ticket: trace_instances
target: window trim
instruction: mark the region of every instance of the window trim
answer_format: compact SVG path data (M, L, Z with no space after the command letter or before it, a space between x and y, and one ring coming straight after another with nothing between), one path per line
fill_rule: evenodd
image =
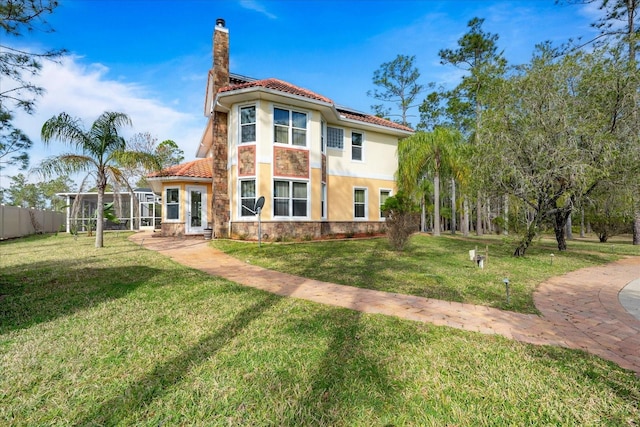
M256 104L248 104L244 105L240 105L238 108L238 128L239 126L238 135L238 145L245 145L256 144L258 137L258 109ZM254 108L255 116L255 121L252 123L255 128L255 133L254 131L255 139L252 141L242 141L242 128L248 124L242 124L242 110L246 108L250 108L252 107Z
M290 107L277 105L274 104L272 110L272 121L271 119L272 138L273 144L278 146L289 147L308 150L309 148L309 132L310 114L308 111L298 110ZM284 143L280 142L276 142L276 131L275 133L276 126L283 127L285 125L276 125L275 120L275 111L276 109L290 112L289 113L289 122L287 126L288 143ZM293 113L304 114L306 118L305 121L305 145L297 145L293 143L293 129L303 129L301 128L293 126Z
M378 191L379 199L379 204L380 208L383 205L382 198L382 192L389 192L388 197L392 197L393 195L393 190L388 188L379 188L379 193ZM380 209L379 210L379 218L382 222L386 220L386 218L383 214L381 209Z
M354 162L363 163L365 158L364 154L365 136L364 132L356 130L352 130L351 133L351 161ZM354 159L353 152L354 145L353 142L353 135L358 133L361 137L360 154L360 159Z
M368 208L368 187L353 187L353 193L352 191L353 197L352 201L353 217L354 221L367 221L369 217ZM356 191L363 190L364 192L364 217L356 217L355 206L356 208Z
M309 195L310 189L310 182L306 180L289 179L275 178L272 182L273 187L272 196L272 205L273 207L272 212L273 218L283 220L283 219L294 220L308 220L310 217L310 199ZM275 183L277 182L287 182L289 186L289 194L287 198L288 202L288 215L276 215L276 198ZM306 191L305 216L293 216L293 203L294 199L293 184L298 183L305 184ZM285 199L281 197L278 197L277 200ZM294 200L303 200L298 198L297 198Z
M257 180L254 176L254 178L246 178L238 179L238 218L241 220L250 218L252 221L257 214L250 213L250 211L247 215L243 215L243 199L249 199L249 197L243 198L242 193L242 182L252 181L254 184L254 193L255 193L253 198L254 202L254 207L256 201L258 197L257 186Z
M177 223L181 221L181 186L172 186L170 187L164 187L163 207L164 211L164 218L165 222L170 223ZM169 203L167 195L167 190L177 190L178 192L177 202ZM171 205L177 205L178 209L178 218L168 218L168 213L169 211L168 206Z

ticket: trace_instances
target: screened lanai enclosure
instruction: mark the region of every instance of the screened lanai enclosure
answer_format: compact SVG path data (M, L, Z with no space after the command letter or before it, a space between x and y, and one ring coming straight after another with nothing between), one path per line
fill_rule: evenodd
M127 192L117 193L108 191L104 195L104 205L113 203L111 212L118 220L112 221L105 219L104 230L151 230L160 229L161 211L161 201L150 189L140 188L134 190L134 196ZM84 192L82 193L58 193L57 195L66 199L66 233L87 232L96 228L97 200L98 196L97 192Z

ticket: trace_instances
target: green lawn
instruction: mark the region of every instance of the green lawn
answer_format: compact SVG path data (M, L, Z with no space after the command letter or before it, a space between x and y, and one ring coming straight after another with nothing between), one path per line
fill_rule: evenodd
M533 292L536 286L547 278L581 268L613 261L621 255L640 255L640 247L631 245L631 239L620 239L608 244L600 244L588 241L570 241L568 251L559 254L554 241L547 239L536 242L527 252L527 257L517 258L512 256L514 242L493 235L481 238L444 235L438 238L427 235L415 235L405 252L396 252L390 249L386 238L317 242L290 244L264 244L260 247L253 243L233 241L213 241L213 245L233 256L267 268L324 281L365 288L444 300L484 305L512 311L537 313L533 303ZM488 245L489 257L484 269L479 269L469 258L468 251L476 248L484 255ZM509 278L511 290L510 304L506 303L504 278Z
M95 249L90 237L39 236L0 243L0 424L13 426L68 425L186 425L363 426L524 425L627 426L640 424L640 379L609 362L579 351L529 345L500 338L278 297L185 268L160 255L128 242L125 235L107 234L104 249Z

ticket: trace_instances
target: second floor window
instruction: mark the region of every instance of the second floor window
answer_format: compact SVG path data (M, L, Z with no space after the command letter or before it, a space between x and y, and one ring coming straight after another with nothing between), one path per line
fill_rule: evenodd
M330 127L327 127L327 147L330 148L342 150L344 146L344 133L343 129Z
M307 114L279 108L274 108L274 142L284 144L288 144L305 147L307 146L306 137L307 139Z
M247 107L242 107L240 110L240 143L255 142L256 140L256 106L249 106Z
M358 132L352 132L352 160L361 161L363 160L363 134Z

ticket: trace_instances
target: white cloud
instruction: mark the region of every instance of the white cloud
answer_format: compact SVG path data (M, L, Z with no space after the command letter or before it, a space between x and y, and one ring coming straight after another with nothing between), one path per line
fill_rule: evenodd
M270 12L266 10L266 8L255 0L241 0L240 3L241 7L246 8L244 9L252 10L256 12L261 13L268 17L270 19L277 19L277 16Z
M123 129L123 137L128 138L137 132L148 132L160 140L173 139L185 153L185 158L190 159L194 157L206 123L204 117L174 109L182 103L174 97L165 101L150 96L151 89L139 84L113 80L108 77L108 68L101 64L84 64L80 56L67 56L59 63L45 62L39 75L30 79L34 84L45 88L46 93L38 99L35 114L31 115L16 111L14 125L25 132L34 143L30 151L31 165L35 166L44 158L69 150L62 144L55 140L45 147L40 138L40 131L44 122L55 115L64 112L80 119L86 128L90 127L94 120L105 111L114 111L126 113L132 120L133 128ZM1 172L3 176L0 186L7 186L6 176L12 176L20 172L16 168L8 167ZM192 94L185 94L185 98L190 98Z

